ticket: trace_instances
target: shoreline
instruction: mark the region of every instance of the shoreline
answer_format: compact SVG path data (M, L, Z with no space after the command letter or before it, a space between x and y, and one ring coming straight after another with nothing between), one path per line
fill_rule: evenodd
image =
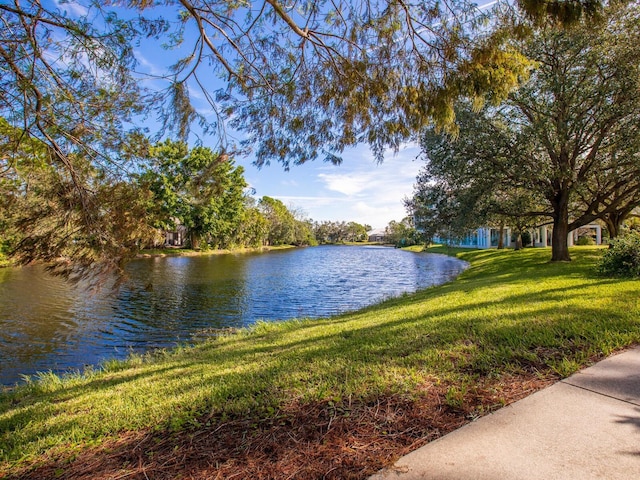
M291 249L300 247L293 245L284 245L280 246L267 246L252 248L247 247L230 249L221 249L199 250L176 248L148 249L143 250L134 257L136 258L169 257L172 256L196 256L219 255L245 253L260 253L279 250Z
M472 265L452 282L393 299L351 313L311 321L302 319L270 324L265 323L188 348L183 347L106 364L100 369L63 379L46 375L39 381L0 395L0 473L12 478L50 478L55 471L63 471L62 478L86 479L119 474L168 478L184 471L186 457L190 469L185 475L201 479L237 474L242 478L283 478L299 471L298 478L365 478L410 450L550 384L614 352L640 342L637 300L640 290L637 280L599 278L592 272L602 250L575 246L571 264L549 264L548 250L500 251L465 250L457 252L435 247L425 252L453 254Z
M146 258L176 256L197 256L251 253L263 253L273 251L320 246L374 246L395 247L391 244L384 244L377 242L346 242L344 243L333 243L317 245L307 245L299 246L293 245L267 246L252 248L248 247L229 249L196 250L177 248L147 249L137 254L135 258ZM412 247L406 247L407 250Z
M301 248L305 248L311 246L321 246L319 245L307 245L303 246L289 245L282 245L280 246L246 247L229 249L194 250L181 248L169 248L145 249L136 254L132 259L163 257L186 256L199 256L252 253L265 253L273 251ZM347 243L327 244L322 245L347 246L376 246L395 247L391 244L384 244L377 242L345 242ZM17 268L21 266L16 264L4 255L0 253L0 268L7 268L12 267Z

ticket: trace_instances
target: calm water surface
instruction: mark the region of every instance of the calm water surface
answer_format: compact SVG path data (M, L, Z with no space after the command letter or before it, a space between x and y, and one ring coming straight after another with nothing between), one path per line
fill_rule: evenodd
M465 268L466 263L446 256L410 252L384 247L346 247L324 246L256 254L153 258L132 261L127 268L131 281L117 292L105 291L93 295L46 275L37 267L0 269L0 384L11 384L20 380L21 375L50 370L62 372L98 363L109 358L125 358L129 353L190 342L215 333L215 329L247 326L258 320L270 321L300 317L316 318L352 310L375 303L387 298L450 280Z

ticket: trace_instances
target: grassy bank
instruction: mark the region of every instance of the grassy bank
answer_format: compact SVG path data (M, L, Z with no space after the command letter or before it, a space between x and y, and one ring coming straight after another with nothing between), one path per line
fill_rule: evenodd
M245 247L229 249L199 249L197 250L185 248L168 248L146 249L141 251L138 256L143 258L147 257L166 256L190 256L213 255L217 255L233 253L255 253L296 248L294 245L280 245L278 246L266 246L254 248Z
M640 281L599 278L593 268L602 251L594 247L577 247L572 250L573 263L548 264L550 250L498 251L459 251L458 256L472 264L455 282L395 299L355 312L327 319L266 324L198 346L105 364L104 368L62 380L52 375L0 395L0 474L30 478L146 478L174 478L177 471L194 478L227 478L231 471L244 478L363 478L399 455L468 421L526 394L619 349L640 342Z

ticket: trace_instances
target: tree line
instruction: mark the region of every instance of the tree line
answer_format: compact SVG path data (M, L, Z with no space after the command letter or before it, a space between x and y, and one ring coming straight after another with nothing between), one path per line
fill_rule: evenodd
M204 248L219 249L288 245L297 246L366 241L369 227L353 222L315 222L293 206L288 207L280 200L266 196L256 200L245 179L243 166L236 166L232 158L202 146L189 148L185 142L166 140L149 147L147 157L136 172L120 182L117 191L109 189L109 196L117 192L118 196L109 200L117 203L118 217L126 220L115 226L132 251L164 245L166 232L182 230L186 236L179 244L196 249ZM15 158L11 176L4 176L0 185L0 218L2 230L2 246L5 251L17 250L32 251L26 247L38 234L51 237L74 235L75 252L59 250L54 253L60 255L72 253L77 256L87 248L86 242L100 242L99 237L88 239L81 236L79 231L68 230L58 219L64 213L57 201L61 191L68 187L68 179L52 177L50 168L45 160L47 148L35 140ZM21 133L0 119L0 138L5 145ZM29 260L38 259L35 252ZM101 185L96 177L96 188Z

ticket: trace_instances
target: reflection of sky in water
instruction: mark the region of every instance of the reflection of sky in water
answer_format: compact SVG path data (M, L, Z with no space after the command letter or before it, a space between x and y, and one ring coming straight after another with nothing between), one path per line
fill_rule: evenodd
M218 328L246 326L258 320L277 320L298 317L321 317L363 307L397 295L447 281L464 269L463 262L444 256L412 253L385 247L316 247L257 254L223 255L138 259L128 266L130 282L118 292L102 291L94 295L71 287L60 280L46 276L36 267L0 270L0 383L17 382L21 373L79 368L111 357L124 358L129 352L158 347L168 347L208 334Z

